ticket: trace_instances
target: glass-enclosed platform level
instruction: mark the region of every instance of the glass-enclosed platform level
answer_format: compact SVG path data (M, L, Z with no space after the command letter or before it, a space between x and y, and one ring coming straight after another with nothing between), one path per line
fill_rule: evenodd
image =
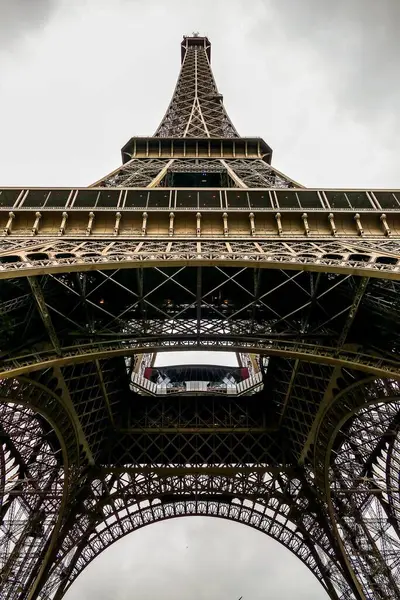
M319 238L364 236L373 238L400 235L400 190L329 190L296 188L284 189L176 188L8 188L0 189L0 235L27 237L35 236L44 237L63 236L73 238L86 237L122 237L126 239L141 237L153 238L204 239L264 239L286 237L293 238L315 237Z
M299 189L220 189L199 187L195 188L189 186L185 188L164 188L160 189L136 188L0 188L0 208L18 209L63 210L95 209L100 210L132 210L136 209L151 210L209 210L296 211L300 210L321 211L400 211L400 190L387 190Z

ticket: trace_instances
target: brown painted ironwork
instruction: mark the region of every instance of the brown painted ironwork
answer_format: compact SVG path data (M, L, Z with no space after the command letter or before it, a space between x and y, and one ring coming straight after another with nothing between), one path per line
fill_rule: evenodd
M185 37L181 45L182 67L172 101L154 137L130 139L122 150L122 166L89 188L5 188L0 190L0 577L2 599L60 600L86 566L117 539L155 521L189 515L212 516L242 522L274 538L305 562L332 600L381 600L400 597L400 418L399 414L400 246L400 190L307 190L271 166L272 149L261 139L240 137L227 115L210 67L211 46L207 37ZM137 365L152 364L153 353L188 349L232 351L242 357L250 355L260 371L236 387L196 388L152 386Z

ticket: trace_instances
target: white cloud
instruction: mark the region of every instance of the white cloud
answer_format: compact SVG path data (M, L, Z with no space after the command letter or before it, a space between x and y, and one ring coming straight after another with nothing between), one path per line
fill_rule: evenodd
M382 71L389 75L375 81L380 64L363 65L361 83L360 58L366 45L376 47L374 32L363 14L357 23L355 8L349 14L352 20L347 22L342 2L342 12L327 7L327 13L313 10L315 2L253 0L251 12L244 1L234 0L228 4L221 0L153 2L89 0L85 2L54 0L48 19L39 26L37 20L2 53L0 86L2 102L0 118L0 185L88 185L119 165L119 148L133 135L148 135L155 131L169 101L179 69L179 44L182 34L197 30L208 34L213 44L213 68L229 113L242 135L262 135L275 150L274 164L295 179L308 186L351 187L400 187L400 178L397 160L400 150L400 137L396 136L398 87L395 71L399 37L393 38L393 27L386 33L392 44L383 44ZM379 40L383 40L391 15L388 8L379 26ZM371 90L374 90L374 109L371 113ZM350 30L359 43L351 43Z
M192 364L204 365L215 364L229 366L237 366L238 364L236 353L230 352L216 352L209 351L205 352L188 351L184 352L161 352L157 354L155 366L158 367L169 365L194 365Z
M79 577L65 596L65 600L129 600L136 598L143 600L237 600L242 595L244 600L293 600L325 600L327 596L318 582L300 561L277 542L273 542L266 536L246 526L214 518L200 517L175 519L151 525L123 538L93 561Z

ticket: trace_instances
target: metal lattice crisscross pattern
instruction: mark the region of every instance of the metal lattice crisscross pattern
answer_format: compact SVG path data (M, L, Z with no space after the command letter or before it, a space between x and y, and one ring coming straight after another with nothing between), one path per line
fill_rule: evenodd
M270 165L272 151L262 139L239 137L226 112L210 67L211 46L208 39L194 35L181 42L182 67L172 101L154 137L131 139L122 150L124 165L98 182L98 190L2 190L0 214L0 456L0 581L7 600L60 600L86 566L117 539L148 524L178 516L201 515L230 519L249 525L281 542L311 570L332 600L385 600L400 596L400 482L399 387L400 197L397 192L305 190ZM182 385L170 393L145 394L154 353L170 350L211 350L237 352L243 382L251 370L258 385L226 386L225 392ZM184 377L185 370L175 365L174 378Z
M308 504L302 495L303 486L299 480L289 478L283 474L277 478L273 473L264 472L260 474L252 472L234 475L205 475L192 476L162 475L154 471L145 476L122 470L117 477L109 475L103 480L96 479L91 482L91 497L87 501L87 517L80 517L64 543L62 552L47 586L48 591L56 584L57 577L63 576L72 581L86 565L103 549L126 533L161 519L197 514L237 520L267 533L292 549L319 577L322 583L328 568L333 579L342 590L343 598L348 591L329 546L329 540L314 520L316 550L310 545L306 533L312 521L304 512ZM90 543L85 547L77 542L87 527L90 531ZM296 515L292 507L293 502L299 505ZM105 525L100 524L105 516Z
M396 476L399 457L396 451L399 430L398 381L369 379L361 383L355 383L346 389L342 378L343 390L326 410L325 419L321 424L320 445L314 449L316 462L325 460L324 481L320 484L328 488L329 508L335 522L335 532L346 554L346 558L353 570L353 577L360 593L367 599L397 597L400 587L399 536L397 505L399 488ZM328 467L328 453L334 447L335 461ZM346 380L352 375L344 373Z
M286 176L278 172L272 167L261 159L208 159L166 159L156 158L140 159L132 158L116 171L99 181L97 185L107 187L129 187L148 188L168 186L168 173L201 173L205 171L209 173L220 173L225 175L223 181L226 187L257 188L293 188L293 182Z
M191 39L187 37L182 66L172 101L163 120L155 134L156 137L239 137L225 110L222 102L222 98L217 89L211 69L207 51L209 47L209 41L204 37L202 45L193 45Z

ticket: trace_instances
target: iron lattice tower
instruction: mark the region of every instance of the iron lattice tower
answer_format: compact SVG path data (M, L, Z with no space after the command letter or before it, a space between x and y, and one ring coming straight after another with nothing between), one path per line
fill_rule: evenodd
M92 187L81 189L1 189L0 314L1 365L0 536L1 596L5 599L60 599L89 562L121 536L159 520L190 514L216 516L248 524L284 544L308 566L332 599L393 599L400 596L400 501L399 364L400 192L391 190L327 190L303 188L271 167L271 148L261 139L240 137L227 115L210 68L209 39L193 35L182 40L182 66L173 99L156 134L149 138L132 138L122 150L123 165ZM173 366L161 373L147 359L157 351L222 349L237 352L243 362L240 369Z

